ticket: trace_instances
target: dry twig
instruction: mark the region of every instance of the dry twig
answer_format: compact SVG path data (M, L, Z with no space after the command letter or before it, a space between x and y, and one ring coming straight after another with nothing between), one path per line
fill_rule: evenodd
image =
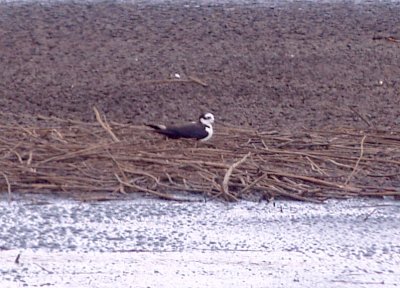
M103 120L99 112L96 107L93 107L93 109L95 113L96 119L103 128L104 129L108 132L114 141L115 142L120 142L120 141L117 137L113 132L109 125L106 121L107 120Z
M222 193L230 199L238 200L233 196L233 195L229 193L229 188L228 183L234 169L236 168L246 160L251 154L249 151L243 158L231 165L225 174L221 187L221 189Z
M7 176L4 172L0 172L3 176L7 184L8 200L9 201L11 201L11 185Z
M356 162L356 163L352 171L348 177L345 182L345 184L346 186L354 175L356 171L359 166L359 164L363 156L364 152L364 143L367 136L368 135L364 135L361 141L360 148L360 155Z

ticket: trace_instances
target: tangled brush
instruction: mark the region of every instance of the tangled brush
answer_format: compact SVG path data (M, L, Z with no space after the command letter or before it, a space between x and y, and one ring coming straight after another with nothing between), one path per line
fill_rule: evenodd
M53 193L78 196L83 199L113 199L125 193L142 193L165 199L183 201L193 198L188 195L197 194L209 198L218 198L230 201L242 199L261 200L282 197L306 201L320 202L329 198L345 198L359 196L389 196L400 197L400 160L400 132L371 130L363 131L351 129L321 130L294 132L273 131L263 132L217 124L215 135L210 142L202 143L191 140L167 140L159 135L154 135L148 127L109 122L94 108L97 121L92 123L61 119L54 117L15 115L16 122L10 123L10 115L0 118L0 191L8 193L10 197L14 193Z

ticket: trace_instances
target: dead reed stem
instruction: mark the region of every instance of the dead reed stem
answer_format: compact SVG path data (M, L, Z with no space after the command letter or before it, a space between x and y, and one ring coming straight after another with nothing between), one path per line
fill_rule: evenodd
M221 189L223 195L232 200L238 200L236 197L229 193L229 188L228 184L233 171L236 168L246 160L251 154L249 151L243 158L231 165L225 174L222 184Z
M11 185L6 174L2 172L1 173L3 176L6 182L7 186L8 197L8 201L12 200L11 199Z
M93 107L93 109L95 113L96 119L103 128L105 130L108 132L114 141L115 142L120 142L120 141L117 137L112 131L112 130L109 125L106 121L107 120L103 120L99 112L96 107Z
M360 155L356 162L356 163L352 171L347 179L346 178L345 185L347 185L355 173L363 156L364 152L364 143L367 136L368 135L364 135L361 141L360 148Z

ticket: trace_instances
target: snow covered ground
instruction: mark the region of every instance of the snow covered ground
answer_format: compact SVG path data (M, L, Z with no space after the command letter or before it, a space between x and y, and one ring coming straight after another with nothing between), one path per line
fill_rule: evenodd
M0 201L0 287L228 287L400 287L400 205L398 201L371 199L355 199L343 201L329 201L323 205L279 200L273 203L171 202L147 199L85 203L71 200L33 195L15 197L10 203L4 193ZM18 263L14 263L19 254Z

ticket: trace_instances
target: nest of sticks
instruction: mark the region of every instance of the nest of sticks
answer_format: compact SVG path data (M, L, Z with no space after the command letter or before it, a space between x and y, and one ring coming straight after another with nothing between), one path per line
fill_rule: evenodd
M10 123L10 115L0 117L0 191L11 195L15 193L53 193L69 195L78 195L84 199L113 199L127 193L140 193L165 199L183 201L194 198L186 196L194 194L231 201L242 199L259 200L283 197L298 200L318 202L331 198L345 198L359 196L393 196L398 199L400 195L400 151L400 132L388 131L343 129L287 132L277 131L259 131L232 127L216 123L215 135L210 142L204 143L191 140L167 140L147 127L109 122L95 109L96 122L91 123L40 116L35 117L15 115L16 123Z

